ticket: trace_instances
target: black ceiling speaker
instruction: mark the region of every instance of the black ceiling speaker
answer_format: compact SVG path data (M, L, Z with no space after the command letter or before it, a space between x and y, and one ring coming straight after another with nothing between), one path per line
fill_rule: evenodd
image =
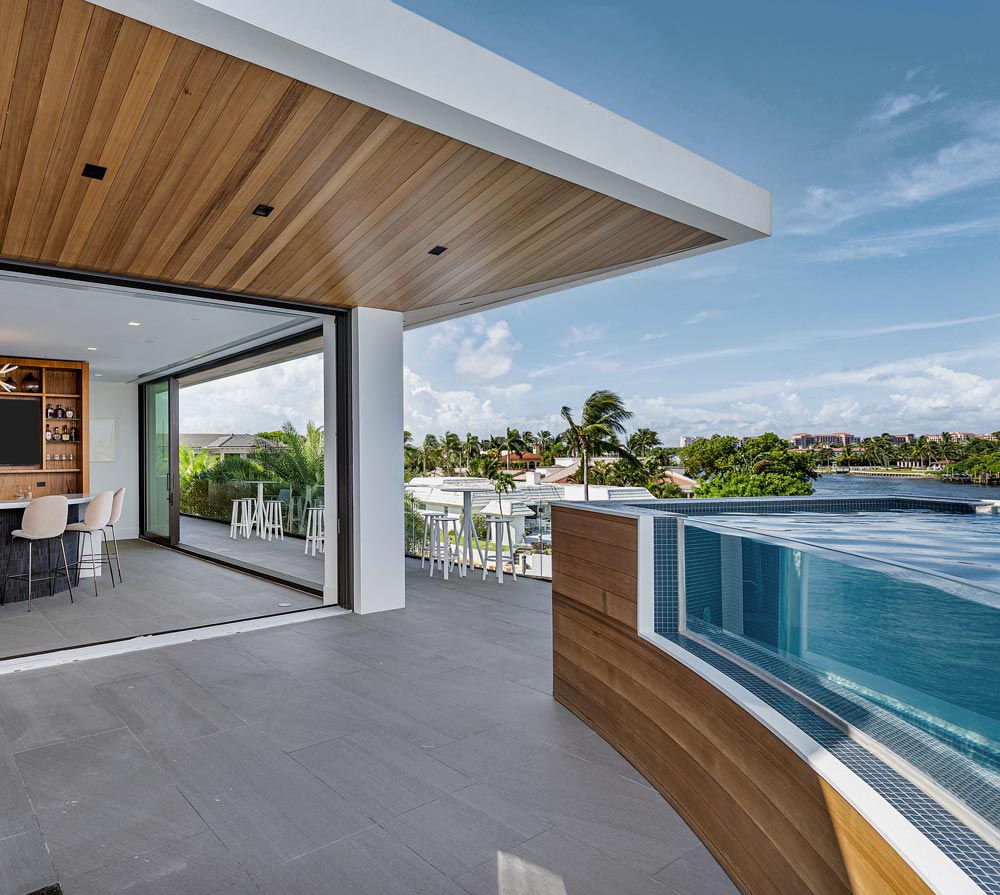
M447 250L447 246L437 245L428 251L428 254L436 256L440 256Z
M107 171L107 167L89 163L85 163L82 173L83 177L99 180L103 180Z
M274 210L273 207L263 204L258 204L253 211L252 214L256 216L267 217Z

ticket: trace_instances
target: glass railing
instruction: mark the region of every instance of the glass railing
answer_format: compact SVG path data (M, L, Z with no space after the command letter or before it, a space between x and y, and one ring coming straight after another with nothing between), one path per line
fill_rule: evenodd
M285 535L306 536L308 509L324 505L324 487L320 485L303 485L280 481L263 481L214 480L206 478L182 479L180 491L180 511L183 516L231 524L233 500L240 498L250 498L256 500L262 494L264 501L279 501Z
M541 502L523 498L515 492L503 498L518 505L512 518L516 541L513 553L513 561L518 575L547 580L552 578L551 507L549 502ZM428 553L425 543L426 522L423 513L428 509L428 505L418 502L408 493L404 493L404 553L412 557L419 557ZM487 496L477 497L473 505L473 524L482 547L492 549L493 545L487 539L487 524L482 511L487 501ZM474 554L473 563L476 568L482 568L478 554ZM504 553L510 560L510 552L505 544ZM460 515L460 509L452 507L450 511ZM523 515L522 507L527 507L529 515ZM492 555L487 560L492 569Z
M792 687L855 729L864 731L953 791L995 824L1000 816L1000 670L996 647L1000 640L1000 592L953 577L791 540L688 519L684 524L684 575L680 609L681 633L708 641L750 666ZM965 773L949 776L942 756L966 759L977 771L973 785ZM901 719L916 737L901 736L892 719Z

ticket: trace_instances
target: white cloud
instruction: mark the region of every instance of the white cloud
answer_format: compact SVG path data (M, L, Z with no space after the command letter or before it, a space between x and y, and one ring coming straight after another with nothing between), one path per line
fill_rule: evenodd
M685 326L696 325L706 321L720 316L722 312L717 309L707 309L697 312L692 316L683 321Z
M427 432L442 433L446 431L484 433L502 430L508 417L498 411L491 399L479 397L474 391L465 389L440 391L433 388L430 382L408 368L404 368L404 427L413 433L416 440L420 440Z
M179 400L180 431L184 433L253 433L278 429L286 419L291 420L299 431L304 431L307 421L323 423L323 360L321 355L312 355L181 389Z
M504 385L495 385L487 386L482 390L492 397L510 400L515 400L523 397L533 390L533 385L529 383L512 383Z
M893 93L886 94L879 102L870 116L870 120L876 124L884 124L919 107L934 103L946 98L948 94L936 87L925 93L907 93L903 94Z
M473 319L471 334L463 337L459 343L454 365L455 373L468 380L479 381L495 380L507 375L513 367L513 354L520 349L521 345L513 339L507 320L498 320L488 323L481 319Z
M562 339L561 343L562 347L566 348L599 340L604 336L605 332L604 328L593 324L589 324L582 326L574 324L570 328L566 336Z
M1000 217L989 217L960 222L930 226L879 234L873 236L848 240L837 246L814 253L811 257L817 260L831 262L866 260L880 258L902 258L912 254L941 248L946 243L960 239L972 239L996 234L1000 227Z

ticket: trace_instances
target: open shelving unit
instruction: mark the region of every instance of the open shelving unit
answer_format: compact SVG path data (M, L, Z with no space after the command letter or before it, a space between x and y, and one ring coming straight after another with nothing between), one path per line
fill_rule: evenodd
M89 489L89 364L85 362L13 357L0 357L0 366L8 362L18 367L10 375L17 389L13 392L0 391L0 401L32 400L39 401L41 450L42 463L30 466L0 466L0 500L14 500L20 490L26 495L29 489L33 495L87 493ZM76 441L45 441L46 423L53 429L57 427L61 436L63 425L70 431L75 422L78 436ZM59 419L47 417L47 407L62 407L64 414L71 410L72 416ZM30 375L41 384L38 391L24 391L24 384Z

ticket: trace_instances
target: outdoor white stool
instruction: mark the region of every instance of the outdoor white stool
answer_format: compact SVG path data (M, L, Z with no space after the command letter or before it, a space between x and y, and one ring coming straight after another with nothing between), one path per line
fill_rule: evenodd
M240 534L247 538L251 537L255 518L255 501L251 498L237 498L232 500L230 538L236 539Z
M459 557L458 548L461 532L461 516L445 514L434 514L430 519L430 569L429 574L432 578L436 561L440 564L445 581L449 579L449 570L455 563ZM455 537L455 551L452 550L451 537L453 533Z
M111 570L111 559L104 533L104 529L108 526L112 512L114 497L114 492L106 491L98 494L92 499L87 507L83 521L70 524L66 526L66 531L74 531L87 535L89 548L89 566L93 575L95 596L99 596L97 580L103 562L95 555L93 538L95 533L100 533L103 546L107 556L109 571ZM82 569L83 565L83 556L72 565ZM111 576L112 586L116 587L113 572Z
M311 550L311 555L316 556L317 547L321 553L325 553L325 529L324 520L325 508L321 506L314 506L306 509L306 537L304 554L309 555Z
M34 579L32 566L34 541L58 539L61 545L63 560L63 570L49 569L50 575L38 576L44 579L55 578L65 573L71 602L74 602L73 591L63 538L67 526L69 501L64 495L51 495L34 499L28 505L23 514L21 528L11 532L11 541L7 551L6 571L3 584L3 589L0 593L0 606L5 602L7 582L9 578L26 578L28 585L27 611L31 609L32 584ZM14 543L18 538L28 541L28 574L10 574L10 558Z
M448 515L446 511L438 510L421 510L420 514L423 520L423 534L421 550L421 569L424 569L425 557L430 551L431 520L436 517L440 517Z
M493 539L495 546L495 570L498 583L503 584L504 542L505 539L509 548L511 570L514 580L518 580L514 558L514 529L512 520L508 517L491 515L486 517L487 529L487 553L488 551L488 542ZM485 581L488 576L487 562L483 561L483 580Z
M276 535L280 540L284 541L283 524L283 505L281 501L276 499L271 499L264 502L262 538L272 540Z

